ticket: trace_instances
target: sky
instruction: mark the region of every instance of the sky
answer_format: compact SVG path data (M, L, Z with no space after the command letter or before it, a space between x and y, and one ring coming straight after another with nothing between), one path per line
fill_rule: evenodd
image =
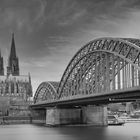
M140 0L0 0L0 45L1 53L4 58L4 62L5 72L6 73L7 60L10 52L10 49L12 34L14 31L15 37L16 51L19 58L20 72L21 75L26 75L30 72L32 80L33 91L34 93L41 82L46 81L60 81L64 71L70 61L74 55L79 49L90 41L102 37L127 37L140 38Z

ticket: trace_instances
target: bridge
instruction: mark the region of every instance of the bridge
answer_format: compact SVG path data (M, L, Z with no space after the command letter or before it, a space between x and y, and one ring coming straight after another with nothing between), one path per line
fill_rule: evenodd
M46 109L46 124L59 124L83 122L86 123L93 123L99 125L106 125L107 113L107 109L106 105L110 103L120 102L135 101L140 98L140 40L132 38L100 38L92 41L83 46L73 57L66 68L60 81L61 82L54 82L50 81L41 83L36 91L34 98L34 104L30 107L33 109Z

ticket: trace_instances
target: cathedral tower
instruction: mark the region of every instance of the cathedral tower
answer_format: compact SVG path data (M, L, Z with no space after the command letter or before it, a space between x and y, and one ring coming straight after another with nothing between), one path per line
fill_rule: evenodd
M4 75L4 70L3 61L3 57L1 55L1 51L0 53L0 75Z
M7 71L7 75L12 74L14 76L19 76L19 64L18 57L16 55L15 42L14 38L14 34L12 34L12 38L11 47L10 55L8 61Z

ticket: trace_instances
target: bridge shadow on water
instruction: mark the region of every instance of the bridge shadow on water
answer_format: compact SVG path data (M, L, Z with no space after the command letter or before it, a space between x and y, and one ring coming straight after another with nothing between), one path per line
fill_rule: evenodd
M69 139L78 140L105 140L105 128L103 127L104 128L100 127L86 126L75 126L77 127L71 126L70 127L68 126L66 127L62 127L62 128L58 130L59 134L61 134L65 136Z

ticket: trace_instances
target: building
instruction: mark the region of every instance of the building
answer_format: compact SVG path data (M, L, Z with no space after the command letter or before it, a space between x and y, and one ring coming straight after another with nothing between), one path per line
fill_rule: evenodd
M8 59L7 70L6 72L4 71L4 67L3 58L1 52L0 53L0 112L2 112L2 114L9 112L9 110L14 108L15 109L17 110L17 108L25 108L22 106L26 105L32 95L32 91L31 78L30 73L27 75L20 75L19 61L18 57L16 53L16 49L15 45L14 34L12 34L12 38L10 54ZM4 72L6 73L5 75Z

